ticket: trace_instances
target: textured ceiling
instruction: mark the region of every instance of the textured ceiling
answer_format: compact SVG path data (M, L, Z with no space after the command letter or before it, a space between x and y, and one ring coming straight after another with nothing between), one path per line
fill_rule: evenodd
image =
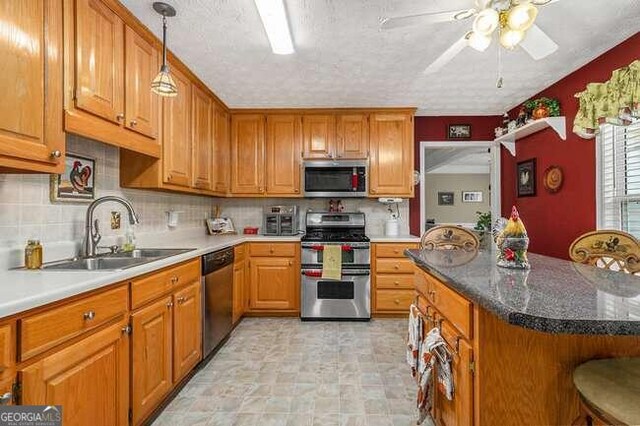
M536 23L559 44L559 51L540 61L534 61L522 50L502 51L504 87L497 89L497 42L482 54L468 48L435 75L422 74L424 68L470 28L470 21L436 24L385 31L378 31L378 17L443 11L471 7L473 0L285 0L296 49L296 54L285 56L272 54L253 0L166 0L177 8L178 16L169 20L169 47L230 107L416 106L420 115L487 115L500 114L573 71L640 30L640 0L563 0L541 8ZM120 0L157 35L161 35L161 20L151 8L152 0Z

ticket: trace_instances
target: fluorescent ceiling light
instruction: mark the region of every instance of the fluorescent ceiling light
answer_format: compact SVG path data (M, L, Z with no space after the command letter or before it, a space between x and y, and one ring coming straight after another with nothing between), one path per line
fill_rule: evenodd
M283 0L254 0L262 21L266 33L272 48L273 53L285 55L294 53L294 48L285 9Z

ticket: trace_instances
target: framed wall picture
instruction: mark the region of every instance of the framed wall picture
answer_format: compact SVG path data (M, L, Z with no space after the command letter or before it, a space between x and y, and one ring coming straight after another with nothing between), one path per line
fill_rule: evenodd
M50 198L52 202L78 202L91 203L95 198L95 159L90 157L69 153L67 153L65 159L65 171L61 174L55 174L51 175L50 188Z
M450 206L454 205L454 192L438 192L437 197L438 201L438 205L443 206Z
M462 191L462 202L469 203L479 203L483 202L483 192L481 191Z
M471 124L449 124L447 129L447 133L448 139L467 139L471 138Z
M536 158L517 163L517 197L536 196Z
M216 218L211 218L206 220L207 229L210 235L229 234L236 234L235 228L231 219L227 217L220 217Z

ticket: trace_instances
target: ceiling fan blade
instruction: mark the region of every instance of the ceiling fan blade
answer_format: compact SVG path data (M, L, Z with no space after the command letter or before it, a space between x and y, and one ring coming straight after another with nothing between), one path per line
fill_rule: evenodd
M380 19L380 29L385 30L424 24L437 23L455 21L454 16L472 16L476 13L474 9L463 9L444 12L419 14L400 17L385 17ZM463 11L468 13L460 15ZM458 18L458 20L462 20L464 18Z
M558 45L543 31L536 25L534 25L527 30L526 37L518 44L535 60L540 60L552 54L558 49Z
M424 71L424 74L430 74L434 73L438 71L448 63L464 49L468 44L467 36L465 35L459 39L430 64Z

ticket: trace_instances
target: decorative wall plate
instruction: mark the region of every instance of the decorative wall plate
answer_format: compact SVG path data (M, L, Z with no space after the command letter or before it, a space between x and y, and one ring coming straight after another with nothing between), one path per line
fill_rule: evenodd
M550 193L554 193L558 192L561 188L563 183L563 173L562 169L558 166L550 166L545 170L543 179L543 183L546 190Z

